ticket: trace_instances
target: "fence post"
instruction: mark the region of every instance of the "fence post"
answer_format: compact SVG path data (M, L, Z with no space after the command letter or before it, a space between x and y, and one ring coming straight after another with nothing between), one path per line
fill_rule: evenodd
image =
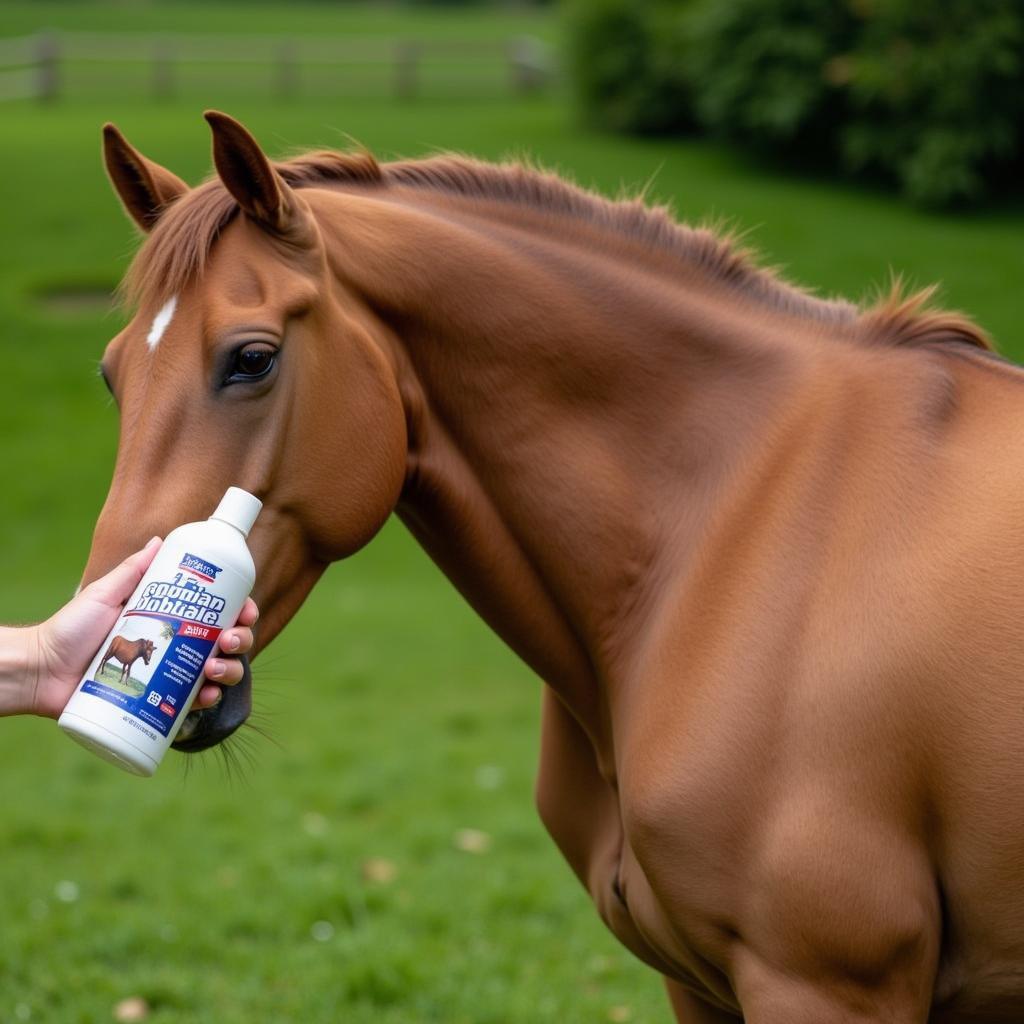
M158 37L154 44L154 58L152 86L154 98L158 100L166 100L172 98L175 88L173 59L174 53L171 41L163 37Z
M410 41L403 41L396 44L395 55L395 91L398 98L408 100L415 98L418 85L418 65L421 49L420 44Z
M38 64L37 85L37 94L40 101L51 102L57 99L60 84L59 75L59 68L60 46L58 38L54 32L44 32L39 34L37 42L37 60Z
M281 42L277 49L277 68L276 83L278 94L283 98L292 98L297 95L299 88L297 50L295 41L286 39Z
M512 86L515 92L526 95L540 91L547 81L549 69L546 52L541 41L531 36L514 37L508 44L507 51L510 67Z

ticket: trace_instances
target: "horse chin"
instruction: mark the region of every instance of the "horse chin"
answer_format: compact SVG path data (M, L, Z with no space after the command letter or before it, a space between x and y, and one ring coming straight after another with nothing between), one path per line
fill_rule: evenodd
M243 668L243 677L237 684L223 688L223 697L215 706L201 710L191 711L184 720L173 745L174 749L188 753L201 751L220 743L237 730L248 719L252 706L252 677L248 658L242 656Z

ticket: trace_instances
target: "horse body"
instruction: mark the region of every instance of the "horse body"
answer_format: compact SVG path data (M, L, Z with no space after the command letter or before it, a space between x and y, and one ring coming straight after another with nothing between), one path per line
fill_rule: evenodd
M476 333L489 287L472 294L473 269L446 270L462 285L453 304L436 297L428 306L446 325L453 360L469 348L490 379L483 383L439 352L435 334L402 335L416 379L402 382L403 394L425 389L411 443L417 469L399 505L421 542L488 620L550 681L538 799L542 817L618 938L641 957L728 1012L754 1006L749 1020L839 1020L850 975L872 981L852 1002L875 1000L882 1018L919 1020L934 996L943 1004L1015 1014L1024 996L1000 956L1014 957L1023 907L1006 895L1024 846L1013 841L1024 785L960 820L949 797L991 787L991 751L1020 749L1024 715L1013 707L1024 671L1014 612L1022 587L1009 535L1020 509L1021 458L992 445L1021 419L1021 375L951 347L849 349L843 339L762 311L755 330L736 322L729 338L699 346L702 305L676 302L664 321L636 271L610 331L595 322L568 328L556 305L600 310L598 292L575 296L562 280L539 291L505 264L497 272L536 324L514 325L490 348ZM511 335L558 353L570 367L606 364L579 402L606 410L590 432L578 429L580 411L543 400L551 369L535 353L518 353ZM981 857L993 830L1002 837L1002 871L958 873ZM539 635L565 658L553 667L520 638ZM962 719L969 704L989 732L971 736ZM961 891L974 912L960 923L949 899ZM474 326L458 333L459 307L469 309ZM830 993L804 1005L814 983ZM743 316L717 315L716 331ZM686 352L658 351L658 338Z
M239 125L212 117L220 184L177 201L143 253L139 281L153 283L174 268L160 253L194 243L202 203L217 239L214 257L181 277L177 315L154 357L142 340L161 295L143 293L143 311L104 357L118 394L154 360L183 381L262 343L282 353L269 373L189 401L195 430L225 438L220 456L267 505L252 538L266 645L330 561L357 548L394 509L458 589L546 683L537 803L543 820L614 934L666 977L678 1020L689 1022L1015 1021L1024 1005L1024 895L1022 646L1014 613L1024 598L1019 456L1009 441L1024 411L1021 373L975 349L981 337L965 320L893 302L871 312L813 299L752 268L711 235L678 230L636 208L615 209L527 172L409 163L387 177L364 159L315 175L310 163L272 168ZM166 524L140 521L131 493L154 485L131 452L163 445L170 468L190 444L170 404L139 395L123 413L121 454L86 576L97 575L133 538ZM184 187L115 138L107 163L129 211L148 228ZM200 718L226 731L223 705Z
M706 571L671 587L627 698L617 708L621 808L626 846L618 881L626 906L639 903L650 943L723 1007L745 1009L753 1020L1013 1020L1021 1012L1020 925L1024 908L1015 875L1024 849L1016 824L1024 796L1016 762L1024 727L1019 698L1023 667L1015 615L1022 551L1011 533L1019 512L1017 459L991 455L991 437L1019 419L983 413L989 431L922 428L880 435L865 415L843 425L871 455L835 462L835 450L815 443L822 430L801 441L801 466L777 479L724 542L700 551Z
M130 641L119 635L113 638L100 663L99 672L101 675L108 662L112 659L119 661L121 665L120 681L125 682L130 678L132 666L141 657L148 666L154 650L153 640L141 639Z
M667 573L641 644L626 671L611 682L617 780L596 773L586 737L560 703L548 699L539 794L542 816L614 932L638 955L723 1008L759 1021L922 1020L946 1021L1015 1020L1024 999L1020 970L1022 903L1018 871L1024 849L1018 824L1024 797L1018 768L1024 724L1020 693L1024 657L1017 616L1023 550L1012 532L1020 514L1020 458L1008 448L994 454L991 439L1020 421L1018 381L1000 382L1006 404L995 402L991 383L970 396L987 372L952 361L965 427L915 421L912 402L902 431L878 421L868 395L855 395L841 429L857 439L857 455L838 461L826 418L765 476L754 470L713 537L702 537L698 552L677 548L664 561L682 571ZM914 390L883 376L876 391L906 397ZM851 975L863 990L849 993Z

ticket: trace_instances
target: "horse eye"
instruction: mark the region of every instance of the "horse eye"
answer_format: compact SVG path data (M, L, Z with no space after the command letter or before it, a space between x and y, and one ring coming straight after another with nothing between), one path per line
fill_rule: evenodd
M268 375L275 365L277 357L277 348L266 343L250 343L239 348L232 354L231 361L225 383L239 383L256 381Z

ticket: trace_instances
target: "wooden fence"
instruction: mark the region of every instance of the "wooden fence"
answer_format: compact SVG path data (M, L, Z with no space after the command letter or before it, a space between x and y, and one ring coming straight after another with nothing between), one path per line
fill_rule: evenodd
M401 99L412 99L440 83L475 96L483 83L521 94L542 91L552 78L552 57L543 42L529 35L501 41L367 38L327 38L308 36L210 36L163 34L103 34L80 32L43 32L26 37L0 38L0 100L31 99L51 103L76 92L72 78L90 68L132 68L132 83L156 100L172 99L202 72L214 70L223 77L245 68L248 82L260 81L268 93L284 99L302 95L308 78L318 73L321 86L326 72L334 72L332 91L343 94L354 73L371 71L375 86Z

